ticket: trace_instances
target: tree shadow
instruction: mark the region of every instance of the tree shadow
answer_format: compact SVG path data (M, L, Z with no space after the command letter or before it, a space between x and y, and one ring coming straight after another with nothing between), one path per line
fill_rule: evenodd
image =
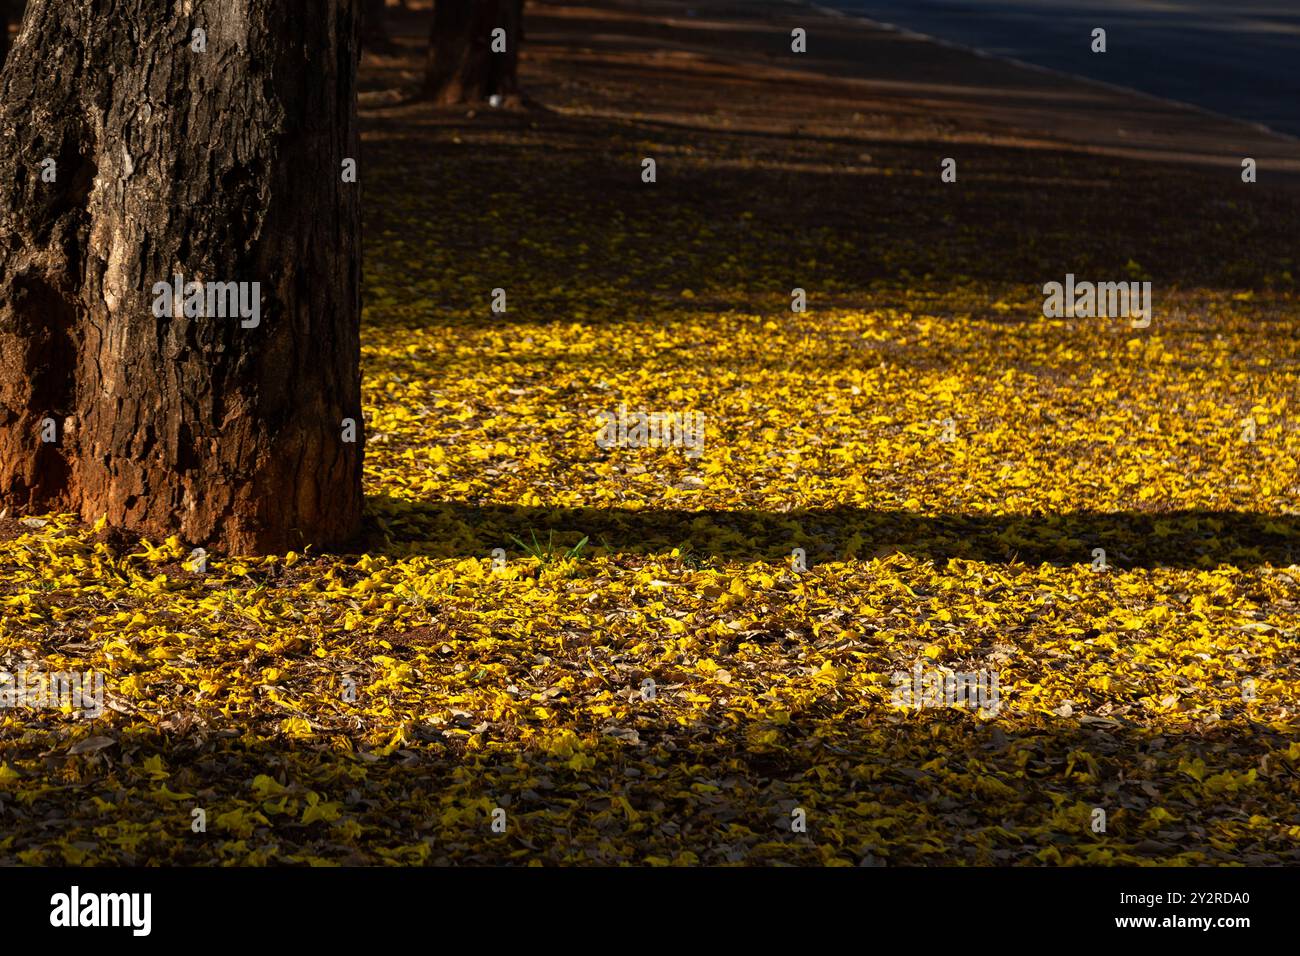
M486 557L495 547L517 554L516 538L530 543L532 534L568 548L585 536L594 550L620 554L667 553L677 546L695 556L726 561L790 562L793 548L803 548L808 564L868 558L898 552L941 563L957 558L984 562L1091 566L1103 548L1107 566L1118 568L1181 568L1288 566L1300 560L1300 515L1207 510L1131 511L1012 515L978 514L923 514L910 511L844 507L773 512L746 510L523 506L445 501L415 501L382 495L367 497L368 527L366 550L400 556Z
M616 723L593 718L567 692L547 702L557 720L521 741L515 728L477 713L405 721L394 743L381 747L359 740L344 703L312 741L294 740L210 714L183 733L97 731L114 741L91 754L75 755L47 732L30 735L12 757L19 768L37 744L51 745L41 774L24 773L17 785L34 790L30 798L0 806L8 834L0 865L12 865L20 852L44 848L54 863L69 843L82 847L95 862L122 865L304 864L325 861L355 865L568 863L606 865L654 860L710 864L1018 865L1127 862L1277 865L1300 858L1300 844L1278 804L1294 786L1285 759L1287 734L1243 715L1202 732L1161 730L1109 718L980 716L961 706L902 711L886 704L837 702L831 693L801 709L740 712L721 703L686 709L683 697L704 688L716 699L727 690L664 683L651 699L624 687L633 712ZM166 799L133 768L157 755L169 770ZM207 832L191 830L196 806L206 813ZM33 782L60 774L74 783L33 787ZM32 821L58 818L57 833ZM441 714L442 704L430 698L425 713Z

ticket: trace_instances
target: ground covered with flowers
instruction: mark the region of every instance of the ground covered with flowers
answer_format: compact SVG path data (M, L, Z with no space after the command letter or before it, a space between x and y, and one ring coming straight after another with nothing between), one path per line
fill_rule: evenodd
M1292 183L1244 187L1233 167L1196 169L963 139L960 120L875 112L856 87L727 68L703 55L655 53L659 25L617 20L624 46L573 45L574 15L542 12L525 78L545 109L470 116L372 97L366 112L366 300L363 337L368 530L356 553L213 557L198 571L185 541L141 541L57 515L0 517L0 669L102 673L105 711L94 720L60 709L0 708L0 863L365 864L1264 864L1300 861L1300 565L1300 325L1293 273L1300 199ZM1070 273L1091 281L1152 280L1154 321L1043 318L1041 285ZM704 415L701 447L601 447L598 414L621 409ZM996 678L996 707L899 706L899 677L952 673ZM366 68L376 90L418 62L418 38ZM960 184L940 183L939 157L960 154ZM641 181L641 158L657 158L657 182Z

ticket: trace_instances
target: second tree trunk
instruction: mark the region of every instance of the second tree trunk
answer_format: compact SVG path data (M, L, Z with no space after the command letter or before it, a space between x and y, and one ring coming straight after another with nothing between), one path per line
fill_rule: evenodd
M427 97L440 104L474 103L498 94L505 100L514 98L518 94L517 76L518 51L522 38L523 0L436 0L426 68L425 91Z

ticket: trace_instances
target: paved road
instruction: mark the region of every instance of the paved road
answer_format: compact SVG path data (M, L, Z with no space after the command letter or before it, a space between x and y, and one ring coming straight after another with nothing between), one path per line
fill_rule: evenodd
M1223 114L1260 123L1293 136L1300 136L1300 0L947 0L817 0L821 4L992 53L1194 104ZM1106 28L1108 52L1102 55L1089 52L1093 27Z

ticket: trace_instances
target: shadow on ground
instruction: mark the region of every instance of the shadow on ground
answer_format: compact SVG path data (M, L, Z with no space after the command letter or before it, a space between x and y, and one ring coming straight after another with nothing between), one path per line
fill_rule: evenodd
M518 553L513 537L530 543L534 532L543 543L553 534L556 545L571 546L585 536L593 548L624 554L664 553L677 546L697 556L726 561L790 562L792 548L804 548L809 563L869 558L897 552L942 562L955 558L986 562L1065 565L1092 564L1094 548L1104 548L1108 565L1120 568L1291 565L1300 559L1300 515L1197 510L1096 512L1079 511L1044 515L926 514L861 508L795 509L784 512L521 506L456 502L417 502L385 496L368 497L371 531L368 549L392 555L425 554L450 557L486 557L495 547Z
M112 727L95 731L114 739L90 754L68 754L66 738L44 754L44 774L59 774L62 784L0 805L0 820L13 838L0 853L0 864L14 863L17 853L47 847L48 863L63 862L61 847L72 844L90 860L128 865L330 861L337 863L642 863L648 859L710 863L986 864L1183 862L1277 864L1300 859L1296 837L1286 832L1296 778L1286 765L1287 735L1244 718L1202 733L1154 732L1118 721L1047 718L1034 726L986 719L956 708L910 712L856 706L857 716L804 713L743 719L721 708L705 719L678 719L674 689L664 689L622 727L599 726L561 695L547 703L576 732L527 744L500 738L510 730L486 721L474 729L482 743L468 753L460 724L406 721L401 744L383 753L349 744L347 704L318 734L319 744L260 736L213 713L210 721L190 716L185 733L119 736ZM171 771L163 794L138 767L156 754ZM21 768L45 735L34 732L12 756ZM208 832L191 832L194 807L207 811ZM505 833L493 832L493 810L504 810ZM1105 811L1105 833L1094 832L1097 809ZM791 827L801 809L807 832ZM58 818L57 831L34 821Z

